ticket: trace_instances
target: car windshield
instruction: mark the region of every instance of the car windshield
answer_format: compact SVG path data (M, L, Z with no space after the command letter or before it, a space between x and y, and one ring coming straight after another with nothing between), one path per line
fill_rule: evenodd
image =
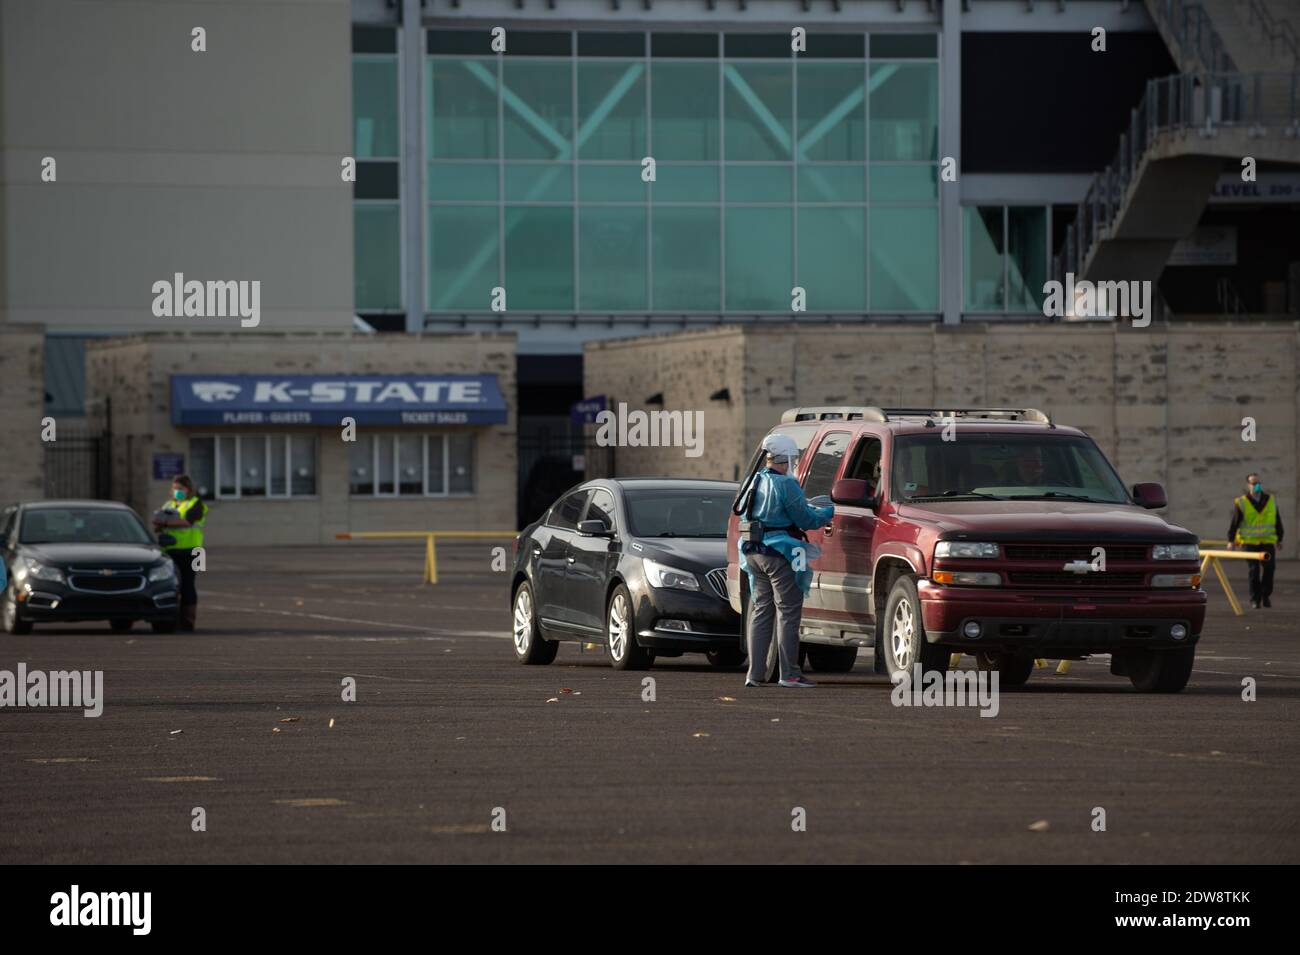
M660 489L630 489L625 491L629 530L633 536L645 538L679 537L696 538L725 538L730 510L731 496L729 491L711 492L689 489Z
M1033 434L959 433L946 441L936 428L935 434L901 435L895 441L891 470L892 494L895 501L949 499L964 500L1078 500L1103 503L1127 503L1129 499L1121 480L1090 438Z
M41 508L28 511L22 515L19 540L24 544L69 543L98 543L147 544L152 542L150 536L134 513L123 510L100 508L70 508Z

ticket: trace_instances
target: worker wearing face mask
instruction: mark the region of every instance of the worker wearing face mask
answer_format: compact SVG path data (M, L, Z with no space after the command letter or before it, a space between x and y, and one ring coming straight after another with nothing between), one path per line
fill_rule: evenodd
M1277 548L1282 542L1284 530L1275 497L1264 492L1260 476L1251 472L1246 479L1247 493L1235 500L1228 536L1229 548L1261 552L1267 555L1266 560L1248 560L1249 594L1252 608L1270 608Z
M808 564L821 554L802 532L831 523L833 506L811 507L798 480L790 474L799 454L795 440L776 432L764 439L765 465L753 477L743 518L739 565L749 576L751 599L748 647L749 666L746 687L760 686L767 680L767 660L775 627L780 671L780 687L811 687L816 684L802 676L799 660L799 630L804 596L809 592L813 574Z
M170 500L153 517L154 530L159 533L159 545L174 562L180 586L180 611L179 628L184 631L195 630L197 611L197 592L193 550L203 546L204 526L208 506L199 498L189 475L182 474L173 479Z

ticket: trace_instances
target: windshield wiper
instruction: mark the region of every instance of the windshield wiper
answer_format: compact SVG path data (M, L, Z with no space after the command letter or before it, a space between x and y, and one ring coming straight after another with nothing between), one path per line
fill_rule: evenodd
M934 500L964 498L971 498L993 500L1006 500L1007 498L982 492L969 491L961 492L951 490L935 495L926 495L904 499L909 503L922 500Z
M1106 501L1084 495L1062 492L1043 492L1045 493L1030 495L1014 495L1007 499L1016 500L1026 500L1050 498L1060 499L1093 503L1119 503L1117 502Z

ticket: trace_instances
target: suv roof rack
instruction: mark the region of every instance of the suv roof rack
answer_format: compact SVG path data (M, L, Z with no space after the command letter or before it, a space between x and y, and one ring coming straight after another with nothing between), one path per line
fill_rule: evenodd
M929 420L949 418L960 419L983 419L1030 422L1055 427L1049 415L1035 408L971 408L937 409L914 407L883 408L875 406L808 406L788 409L781 417L782 423L816 420L861 420L883 423L892 419L917 418Z

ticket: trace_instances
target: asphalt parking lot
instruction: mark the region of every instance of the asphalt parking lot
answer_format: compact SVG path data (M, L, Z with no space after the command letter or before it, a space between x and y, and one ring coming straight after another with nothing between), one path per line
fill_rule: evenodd
M0 709L0 863L497 862L1296 863L1300 858L1296 805L1300 674L1300 563L1281 564L1274 609L1235 618L1211 581L1211 613L1190 686L1177 696L1140 695L1099 661L1074 664L1067 675L1037 669L1026 689L1002 693L997 717L981 718L977 709L897 708L863 653L853 674L821 677L818 690L743 689L741 673L713 671L699 656L661 661L649 674L614 672L601 653L566 644L551 667L519 667L511 651L506 574L491 574L487 547L443 547L440 585L421 585L419 546L344 543L316 548L212 550L201 582L200 633L158 636L140 625L124 636L92 624L0 637L0 668L104 670L106 704L98 720L70 710ZM1242 701L1244 677L1257 680L1257 702ZM356 679L356 702L341 701L345 677ZM1092 831L1095 806L1106 810L1106 832ZM206 832L190 828L196 806L206 811ZM655 702L642 700L645 675L655 677ZM796 806L806 813L806 831L791 831ZM1244 598L1245 570L1236 564L1229 571ZM492 828L496 809L504 810L505 832Z

